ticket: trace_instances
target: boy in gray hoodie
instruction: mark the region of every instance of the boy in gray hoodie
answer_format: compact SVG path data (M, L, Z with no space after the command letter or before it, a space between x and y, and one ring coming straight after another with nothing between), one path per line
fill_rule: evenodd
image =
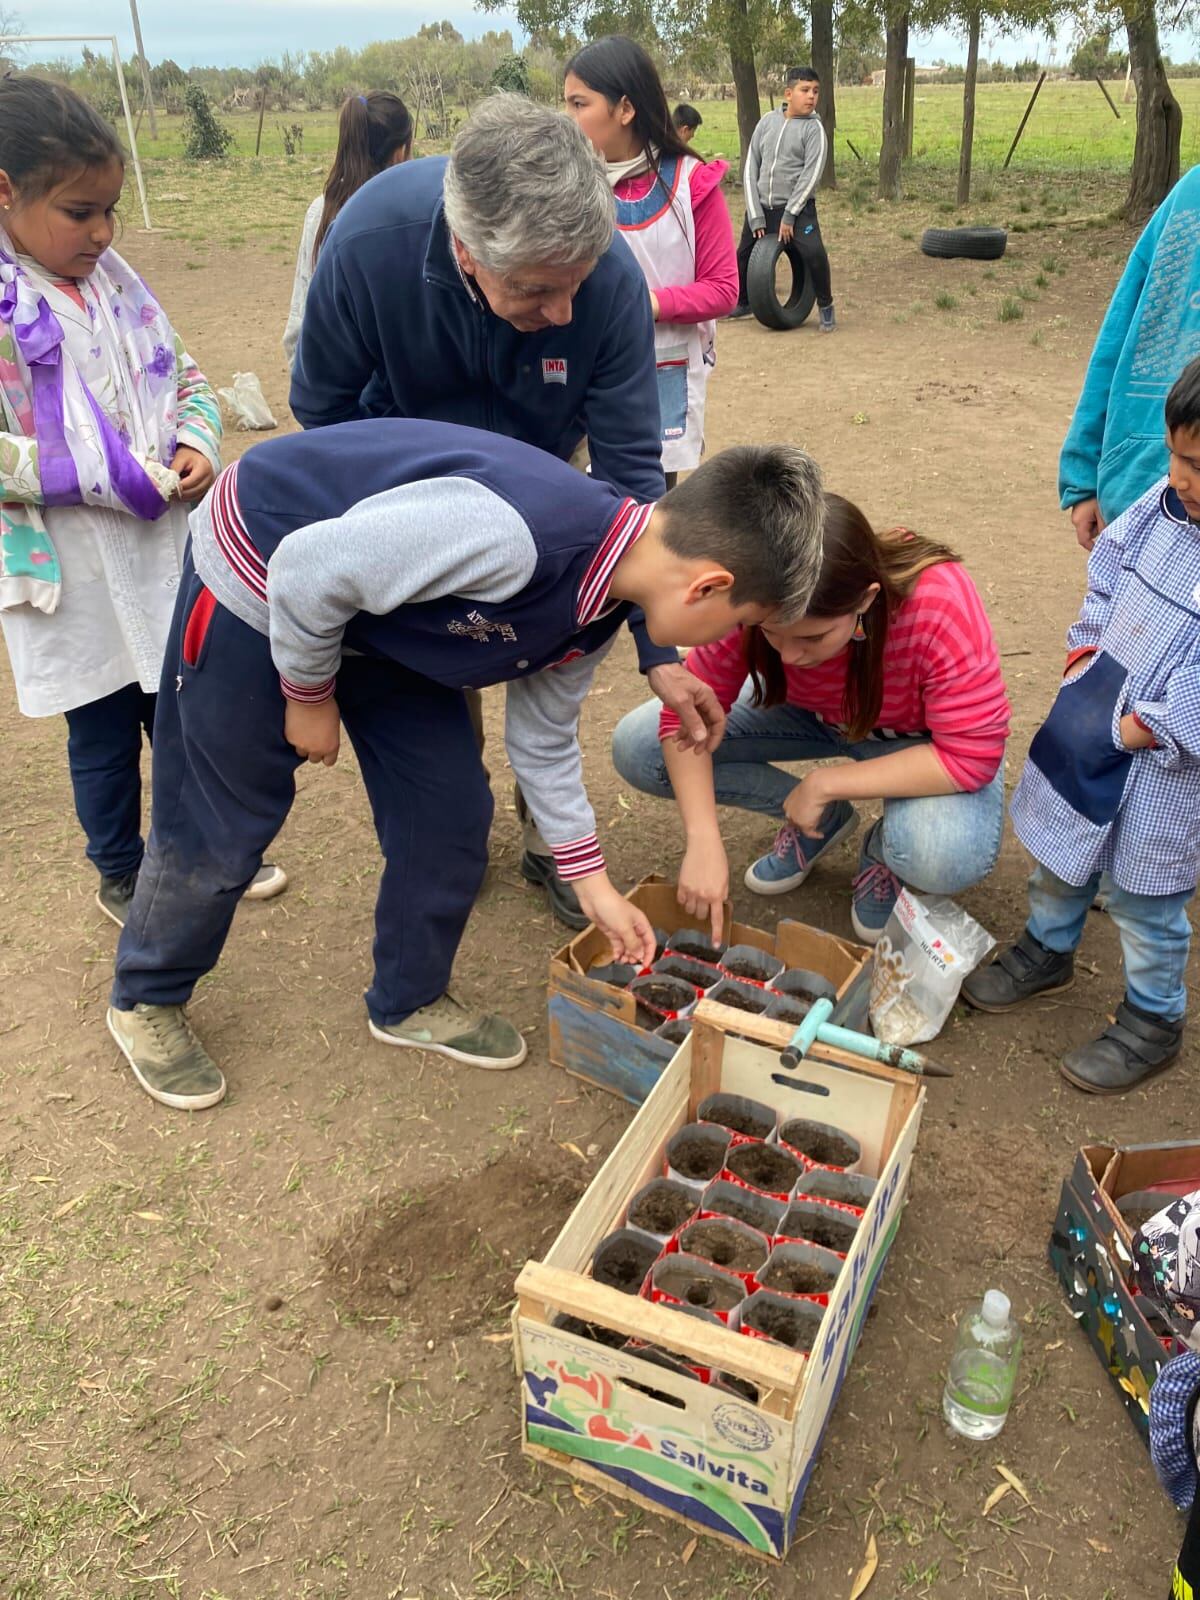
M829 263L816 214L815 193L824 169L828 147L826 131L816 111L820 85L817 73L810 67L798 67L787 73L784 109L767 113L760 121L752 137L743 172L746 207L745 220L737 254L739 274L739 303L730 315L734 318L750 315L746 286L746 270L755 242L768 232L777 233L784 244L794 241L815 288L822 332L833 332L835 324Z

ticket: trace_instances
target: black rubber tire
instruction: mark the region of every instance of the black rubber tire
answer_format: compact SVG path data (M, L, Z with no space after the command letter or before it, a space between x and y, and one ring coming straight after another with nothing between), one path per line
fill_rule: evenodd
M965 227L951 229L929 228L923 234L920 245L921 252L928 256L940 258L964 258L980 260L996 260L1004 255L1007 241L1006 229L986 227Z
M757 241L751 254L746 273L747 299L753 313L762 325L775 331L784 331L797 328L809 317L815 303L815 293L799 251L793 242L783 246L777 235L769 234ZM780 301L776 285L776 265L781 253L786 255L792 271L792 288L787 301Z

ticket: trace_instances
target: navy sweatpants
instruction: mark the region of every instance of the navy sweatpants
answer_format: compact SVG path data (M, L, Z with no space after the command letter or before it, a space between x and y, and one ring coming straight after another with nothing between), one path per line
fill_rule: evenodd
M151 828L134 900L118 949L112 1004L185 1004L200 977L216 965L240 898L291 809L299 758L283 736L285 702L266 638L218 605L201 639L193 627L185 662L183 644L188 621L203 590L188 556L167 649L155 725ZM365 999L376 1023L396 1023L445 992L459 942L486 870L492 801L463 695L383 659L348 656L338 672L337 702L362 772L385 862L377 900L374 980Z
M136 681L100 699L67 711L69 767L77 816L87 838L86 856L104 877L123 878L137 872L142 858L140 764L143 733L150 736L155 710L155 696L143 692Z

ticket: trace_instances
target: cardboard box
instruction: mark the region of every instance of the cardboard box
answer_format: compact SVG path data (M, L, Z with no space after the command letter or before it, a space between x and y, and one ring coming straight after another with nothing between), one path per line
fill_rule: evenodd
M674 1053L674 1045L636 1025L634 1000L626 991L586 978L589 967L608 958L608 940L596 927L589 927L551 957L548 999L551 1063L640 1106ZM789 919L780 922L775 936L754 927L727 920L728 943L749 944L780 957L787 967L808 969L830 980L837 992L832 1022L861 1031L867 1030L871 950ZM678 902L675 885L651 875L629 892L627 898L645 912L653 926L671 934L685 928L705 931L709 925L685 912Z
M1164 1362L1183 1348L1152 1305L1130 1288L1132 1230L1117 1207L1122 1197L1157 1190L1163 1206L1176 1194L1200 1187L1200 1144L1166 1143L1125 1148L1087 1145L1078 1152L1069 1178L1064 1182L1049 1251L1050 1261L1062 1284L1071 1310L1099 1357L1130 1418L1146 1443L1149 1439L1149 1392Z
M899 1222L924 1101L925 1089L908 1075L818 1045L793 1073L782 1069L779 1056L791 1033L789 1025L703 1001L695 1024L543 1260L527 1262L518 1279L514 1340L522 1392L524 1450L534 1458L759 1556L782 1560L788 1550L825 1431ZM810 1355L701 1321L595 1282L587 1271L596 1244L622 1222L630 1197L662 1169L666 1142L719 1089L793 1110L820 1103L822 1118L853 1131L863 1144L863 1170L879 1181L828 1302ZM560 1313L657 1346L693 1366L735 1376L758 1387L758 1403L554 1326ZM762 1043L728 1036L733 1029Z

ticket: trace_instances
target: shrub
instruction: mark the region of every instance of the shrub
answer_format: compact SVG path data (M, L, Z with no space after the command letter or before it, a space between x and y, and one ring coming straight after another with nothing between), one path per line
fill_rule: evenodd
M222 160L233 142L232 132L216 119L208 96L200 85L193 83L188 85L185 95L187 120L185 128L184 145L185 157L192 160Z

